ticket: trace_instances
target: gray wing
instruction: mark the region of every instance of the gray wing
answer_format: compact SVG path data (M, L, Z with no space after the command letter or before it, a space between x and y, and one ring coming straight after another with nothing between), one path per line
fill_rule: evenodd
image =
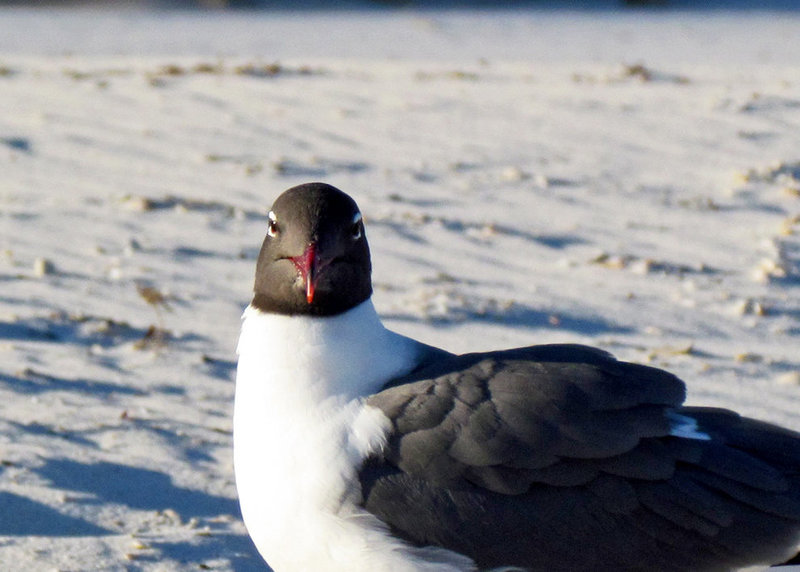
M685 394L684 384L672 374L650 367L620 362L601 350L573 345L553 345L444 358L394 382L367 400L383 411L394 424L385 452L369 460L360 473L366 507L412 543L441 545L473 557L482 567L514 565L536 570L724 570L750 563L754 557L774 561L788 555L800 532L800 436L723 411L681 407Z

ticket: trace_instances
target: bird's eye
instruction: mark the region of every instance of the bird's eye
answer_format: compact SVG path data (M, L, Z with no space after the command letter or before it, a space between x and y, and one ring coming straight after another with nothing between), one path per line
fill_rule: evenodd
M279 227L274 213L271 210L268 216L268 222L267 235L271 237L275 237L279 232Z
M361 238L363 234L363 224L361 214L357 213L353 220L353 222L350 233L353 240L357 240Z

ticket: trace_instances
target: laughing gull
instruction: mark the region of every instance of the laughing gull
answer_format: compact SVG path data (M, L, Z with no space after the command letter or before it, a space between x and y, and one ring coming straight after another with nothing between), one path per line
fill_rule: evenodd
M458 356L389 331L382 324L371 302L371 262L361 213L351 197L327 184L312 183L291 188L275 200L257 263L254 296L244 315L240 340L234 415L234 468L244 522L261 555L276 572L458 572L482 570L581 571L719 571L782 562L796 554L800 543L800 434L723 409L684 406L685 386L676 376L656 368L618 361L605 351L580 345L544 345Z

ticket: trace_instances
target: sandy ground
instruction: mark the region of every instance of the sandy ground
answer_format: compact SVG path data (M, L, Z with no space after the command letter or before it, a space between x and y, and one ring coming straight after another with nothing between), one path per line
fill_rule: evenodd
M392 328L456 352L574 340L603 347L622 358L667 367L688 381L692 403L721 405L800 430L800 74L796 16L668 13L663 20L599 14L613 26L603 32L584 16L554 13L520 19L497 13L408 14L286 14L254 22L236 14L211 21L189 14L114 13L90 22L76 14L56 26L54 12L0 11L0 285L0 570L265 570L239 520L231 462L231 416L238 318L248 301L267 208L281 190L303 181L325 180L355 195L365 214L374 259L377 307ZM533 29L548 34L525 42Z

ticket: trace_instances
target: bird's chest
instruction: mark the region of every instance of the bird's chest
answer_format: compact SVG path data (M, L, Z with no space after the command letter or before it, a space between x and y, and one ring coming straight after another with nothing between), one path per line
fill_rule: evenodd
M312 389L301 387L303 373L294 370L289 380L287 370L258 368L257 372L250 370L246 359L240 359L234 414L234 459L237 485L244 512L250 507L258 507L258 512L270 514L273 519L299 512L317 510L333 511L341 501L349 480L354 476L353 462L358 462L348 448L350 428L361 404L356 399L348 402L336 397L314 398Z
M285 378L290 372L282 368L265 368L263 364L251 364L245 355L240 358L234 416L234 461L238 494L245 523L259 550L275 569L284 558L290 562L284 569L312 569L317 561L329 564L336 559L335 551L353 542L347 536L360 536L361 531L344 523L357 509L362 497L357 473L363 459L372 450L381 446L385 436L387 420L378 411L364 406L361 400L321 394L308 377L312 373L295 368L291 372L291 383Z
M308 320L246 312L240 341L234 413L234 466L242 513L249 532L262 555L275 570L340 570L332 563L342 562L341 570L402 571L395 564L375 567L374 558L395 560L396 549L379 521L360 508L361 494L358 473L364 459L384 445L391 423L379 409L367 406L361 396L371 394L387 380L414 367L415 346L389 334L362 313L372 308L366 307L332 320Z

